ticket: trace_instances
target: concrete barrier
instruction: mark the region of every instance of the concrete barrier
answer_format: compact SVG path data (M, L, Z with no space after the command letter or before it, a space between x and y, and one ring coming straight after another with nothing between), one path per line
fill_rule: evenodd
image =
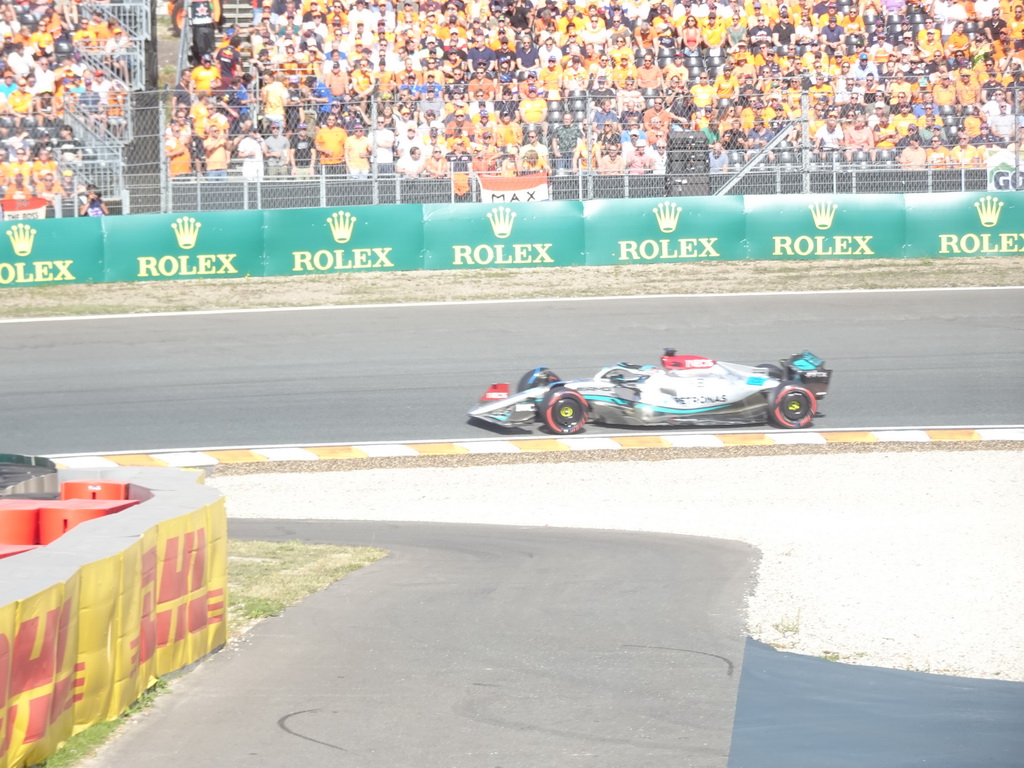
M57 471L58 482L95 480L127 482L129 498L140 502L129 509L80 524L49 545L0 560L0 768L18 768L39 762L56 751L66 739L91 725L118 717L156 680L203 657L226 643L227 529L224 499L220 493L202 484L202 473L174 469L130 468Z

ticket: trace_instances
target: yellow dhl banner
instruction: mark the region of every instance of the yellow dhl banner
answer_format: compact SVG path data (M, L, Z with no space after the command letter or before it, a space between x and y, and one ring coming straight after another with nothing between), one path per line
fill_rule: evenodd
M161 676L194 662L226 642L226 592L227 536L224 500L154 526L120 554L83 566L73 577L26 599L0 607L0 768L18 768L35 763L54 753L67 738L94 724L116 718Z

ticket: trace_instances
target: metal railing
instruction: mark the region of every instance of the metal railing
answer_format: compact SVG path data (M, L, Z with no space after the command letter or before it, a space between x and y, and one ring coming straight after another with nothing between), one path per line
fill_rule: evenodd
M92 45L85 41L77 43L75 51L90 70L101 70L109 77L122 79L130 90L142 90L145 86L145 74L144 51L146 43L152 39L153 33L149 2L145 0L119 0L113 3L84 2L79 5L79 13L86 17L97 12L105 19L116 22L125 31L126 45L123 50L123 56L111 56L103 43Z
M953 169L909 171L898 168L822 169L808 173L799 167L775 166L746 173L737 184L723 188L734 179L734 174L601 174L589 172L551 176L548 180L550 200L620 199L721 194L750 195L777 194L857 194L970 191L986 189L987 174L984 169ZM266 178L257 182L247 182L238 174L222 180L177 177L168 181L162 210L173 213L227 210L249 210L417 203L481 202L479 179L469 176L468 191L461 195L450 178L411 179L391 174L379 174L376 178L354 179L327 176Z

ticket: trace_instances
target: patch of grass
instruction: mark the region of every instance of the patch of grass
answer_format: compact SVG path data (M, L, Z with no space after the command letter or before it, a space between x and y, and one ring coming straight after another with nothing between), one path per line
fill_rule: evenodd
M119 729L121 725L135 714L148 708L157 697L168 690L168 684L164 679L160 679L134 702L122 716L90 727L70 738L59 751L39 764L39 768L67 768L92 755Z
M279 614L288 606L315 592L320 591L349 573L384 557L387 552L379 549L307 544L299 542L230 541L228 548L228 621L229 635L236 636L256 620Z
M795 617L786 616L771 625L776 632L785 637L789 637L799 634L800 628L800 611L798 610Z
M305 544L300 542L273 542L228 540L228 571L229 593L228 624L229 639L236 639L261 619L277 615L306 596L323 589L347 574L386 556L385 550L371 548ZM112 737L124 722L137 713L147 709L159 695L170 688L166 680L162 679L141 695L121 717L88 728L68 740L58 752L39 764L37 768L70 768L92 755Z

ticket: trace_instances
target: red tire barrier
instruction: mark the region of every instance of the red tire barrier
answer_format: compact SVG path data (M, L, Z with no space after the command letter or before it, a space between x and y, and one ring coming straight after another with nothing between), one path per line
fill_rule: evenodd
M69 530L84 522L121 511L137 504L139 501L96 500L70 499L62 501L46 503L40 506L39 521L39 544L45 545L54 541Z
M70 481L62 483L60 487L60 496L61 500L80 499L125 500L129 498L129 482L102 480L86 480L84 481Z
M43 502L36 500L2 499L0 503L0 545L35 545L39 543L39 512L40 506Z

